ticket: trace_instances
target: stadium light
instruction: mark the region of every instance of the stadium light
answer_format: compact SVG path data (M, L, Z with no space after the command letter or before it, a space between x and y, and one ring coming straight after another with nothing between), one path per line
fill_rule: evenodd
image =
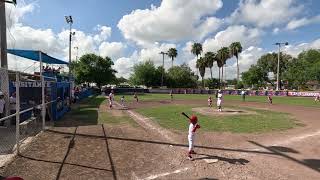
M281 45L285 45L286 46L290 44L287 42L278 42L273 45L276 45L278 46L278 55L277 70L277 82L276 89L278 92L279 88L279 76L280 62L280 51Z

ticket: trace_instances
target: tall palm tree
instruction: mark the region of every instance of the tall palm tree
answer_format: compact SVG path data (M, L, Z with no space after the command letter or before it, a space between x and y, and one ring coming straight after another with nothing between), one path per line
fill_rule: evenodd
M203 51L202 48L202 44L200 43L194 43L192 46L191 53L195 55L196 55L198 61L198 56L201 55L202 51ZM197 76L198 74L198 67L197 69Z
M237 63L237 81L239 81L239 63L238 61L239 53L243 52L242 51L242 46L240 42L233 42L229 47L231 54L231 55L236 57Z
M230 52L228 47L222 47L222 48L218 50L217 54L217 58L221 61L222 65L222 80L223 82L224 67L224 66L226 63L227 59L231 58L230 57Z
M201 57L197 60L196 67L199 69L200 75L202 78L202 83L204 89L204 82L205 70L207 66L206 62L204 58Z
M177 49L175 48L170 48L167 53L168 53L168 55L172 60L172 66L173 68L173 64L174 58L176 58L178 54L177 51Z
M216 60L216 54L212 52L207 52L204 56L204 58L206 62L206 66L210 69L211 79L213 79L212 73L212 69L213 65Z
M221 77L221 68L223 67L223 63L218 57L216 63L217 61L217 65L219 69L219 87L220 89Z

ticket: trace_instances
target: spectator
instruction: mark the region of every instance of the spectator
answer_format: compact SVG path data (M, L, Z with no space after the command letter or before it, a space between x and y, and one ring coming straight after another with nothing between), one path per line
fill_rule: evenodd
M5 110L5 104L4 95L0 90L0 119L4 117L5 113L4 108ZM0 126L4 126L4 121L1 121L0 124Z
M10 105L10 114L12 114L16 113L16 93L15 92L13 93L12 94L9 99ZM14 117L12 122L11 120L11 124L15 124L15 119Z

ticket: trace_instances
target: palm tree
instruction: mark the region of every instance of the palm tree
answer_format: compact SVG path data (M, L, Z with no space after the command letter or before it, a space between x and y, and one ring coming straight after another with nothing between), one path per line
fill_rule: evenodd
M196 55L198 61L198 56L201 55L202 51L202 44L200 43L194 43L192 46L191 53L195 55ZM198 67L197 69L197 76L198 74Z
M205 70L207 66L206 62L204 58L200 57L197 61L196 63L196 67L199 69L200 75L202 78L202 83L204 89L204 82Z
M231 58L230 57L230 52L228 47L223 47L219 50L218 50L217 54L217 58L221 61L222 65L222 74L221 72L222 76L222 82L223 80L224 66L226 63L227 59Z
M242 46L240 42L233 42L229 47L231 54L231 55L236 57L237 63L237 81L239 81L239 63L238 61L239 53L243 52L242 51Z
M206 62L206 66L210 69L211 79L213 79L212 72L213 63L216 61L216 54L212 52L207 52L204 56Z
M176 48L170 48L167 53L168 53L168 55L172 60L172 66L173 68L173 64L174 58L176 58L178 54Z
M216 63L217 61L217 65L219 69L219 87L220 89L221 77L221 68L223 67L223 63L218 57Z

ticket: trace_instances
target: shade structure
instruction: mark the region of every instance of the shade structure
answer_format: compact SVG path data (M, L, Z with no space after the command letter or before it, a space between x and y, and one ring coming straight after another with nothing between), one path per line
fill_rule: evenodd
M14 55L21 57L22 57L36 61L38 61L40 62L39 52L41 52L41 59L43 63L50 64L69 64L69 63L62 60L57 59L48 55L47 54L40 51L30 50L11 49L8 49L7 52Z

